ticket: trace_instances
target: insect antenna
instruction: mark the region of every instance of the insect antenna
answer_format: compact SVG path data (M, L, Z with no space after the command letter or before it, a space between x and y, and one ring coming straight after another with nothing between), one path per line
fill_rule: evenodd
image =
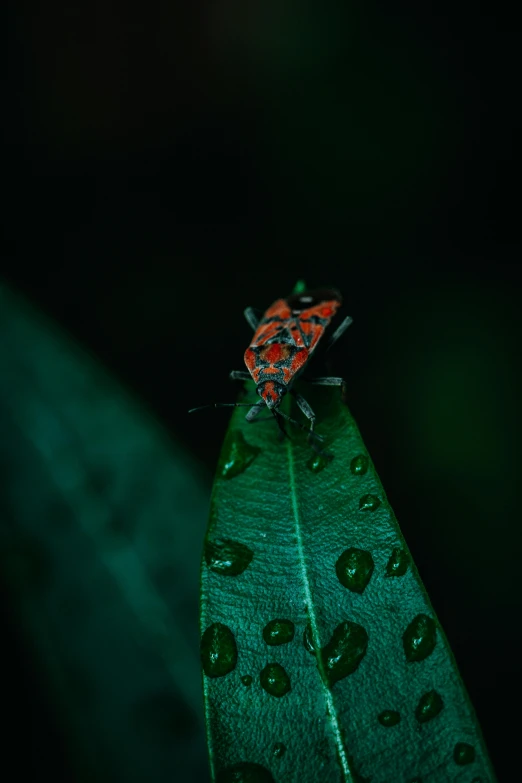
M188 413L192 413L201 410L210 408L233 407L252 407L257 403L215 403L196 407L191 409L189 409Z

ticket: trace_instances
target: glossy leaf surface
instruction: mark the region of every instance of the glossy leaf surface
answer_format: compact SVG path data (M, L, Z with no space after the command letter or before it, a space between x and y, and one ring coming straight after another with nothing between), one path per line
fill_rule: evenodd
M212 627L226 628L226 643L214 647L214 665L223 656L223 676L209 676L209 648L202 648L208 741L212 776L219 781L264 781L306 783L371 781L375 783L445 783L449 781L490 783L495 780L477 722L449 648L353 418L335 389L311 389L303 383L301 389L318 415L317 431L327 437L326 448L334 455L330 463L313 453L301 433L291 429L289 440L279 441L273 422L246 424L241 407L233 414L216 474L202 575L201 632L204 638ZM219 541L225 552L251 553L243 570L211 568ZM286 643L272 645L266 629L282 623L289 629ZM253 399L252 388L242 398Z

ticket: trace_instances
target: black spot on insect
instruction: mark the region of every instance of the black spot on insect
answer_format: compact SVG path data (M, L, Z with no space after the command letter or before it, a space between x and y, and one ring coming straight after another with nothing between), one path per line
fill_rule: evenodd
M315 325L320 325L324 327L328 324L328 319L324 318L322 318L316 315L313 315L309 318L304 318L300 320L300 323L312 323Z
M276 335L268 340L266 344L277 343L281 343L294 344L295 341L286 327L278 327Z

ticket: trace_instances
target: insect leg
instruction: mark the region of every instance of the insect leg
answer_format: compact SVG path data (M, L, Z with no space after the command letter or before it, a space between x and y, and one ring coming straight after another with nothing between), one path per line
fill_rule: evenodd
M290 389L291 394L295 399L300 409L305 416L309 419L310 423L310 432L313 432L316 417L311 407L304 397L292 389Z
M321 449L314 441L324 441L324 436L318 435L312 428L308 429L285 414L278 410L277 416L281 416L300 428L301 429L306 431L308 435L308 443L316 453L329 460L332 458L332 454ZM306 405L308 405L305 400L301 398ZM308 408L313 414L309 405Z
M354 320L349 316L347 316L338 327L332 335L328 341L326 346L326 350L329 350L337 341L344 333Z
M252 422L266 404L262 398L260 401L251 406L245 418L247 422Z
M248 306L244 311L244 316L251 328L255 331L257 330L259 323L259 318L256 314L254 308Z
M328 377L306 378L302 379L314 385L333 386L339 386L341 392L341 396L344 402L345 401L346 393L346 383L343 378L338 377L334 377L326 376Z
M324 441L324 437L310 430L306 427L290 417L279 409L277 409L276 415L283 418L298 427L302 430L308 433L309 437L320 441Z
M240 370L235 370L237 371L231 371L228 377L232 380L251 380L251 376L249 372Z
M300 409L310 422L310 428L308 432L308 441L311 447L319 454L327 459L331 459L332 455L322 450L314 443L314 439L320 438L322 440L322 436L318 436L314 431L314 426L316 417L311 407L304 397L291 389L290 392L294 397Z
M307 378L302 379L314 385L331 386L339 386L343 397L346 393L346 383L343 378L339 377L325 376L327 377Z
M303 379L307 382L315 385L332 386L342 386L346 383L342 378L338 377L327 376L325 377L308 378L304 377Z

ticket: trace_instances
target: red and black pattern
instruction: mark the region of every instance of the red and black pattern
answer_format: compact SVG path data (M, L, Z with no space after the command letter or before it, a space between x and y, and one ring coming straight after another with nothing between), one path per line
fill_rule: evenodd
M208 407L230 407L245 406L250 408L245 418L249 422L254 421L265 405L271 412L282 432L286 433L282 422L287 421L308 431L308 438L312 447L322 455L329 456L315 445L314 440L322 441L322 437L314 432L315 414L306 399L293 388L293 383L306 366L318 343L342 302L341 295L334 289L323 289L293 294L287 298L277 300L259 320L252 307L248 307L244 312L245 318L254 331L254 336L244 355L244 360L249 372L239 370L230 372L230 378L236 380L253 380L260 399L255 403L240 402L230 403L218 403L191 409L190 413ZM308 429L280 409L281 400L288 391L292 394L299 408L309 421ZM344 379L337 377L307 378L308 382L320 385L344 387ZM327 348L334 344L353 321L348 315L330 338Z
M258 325L251 343L244 356L245 363L257 387L258 392L269 408L276 408L292 383L305 366L334 315L342 303L341 295L335 290L326 289L295 294L285 299L279 299L267 310Z

